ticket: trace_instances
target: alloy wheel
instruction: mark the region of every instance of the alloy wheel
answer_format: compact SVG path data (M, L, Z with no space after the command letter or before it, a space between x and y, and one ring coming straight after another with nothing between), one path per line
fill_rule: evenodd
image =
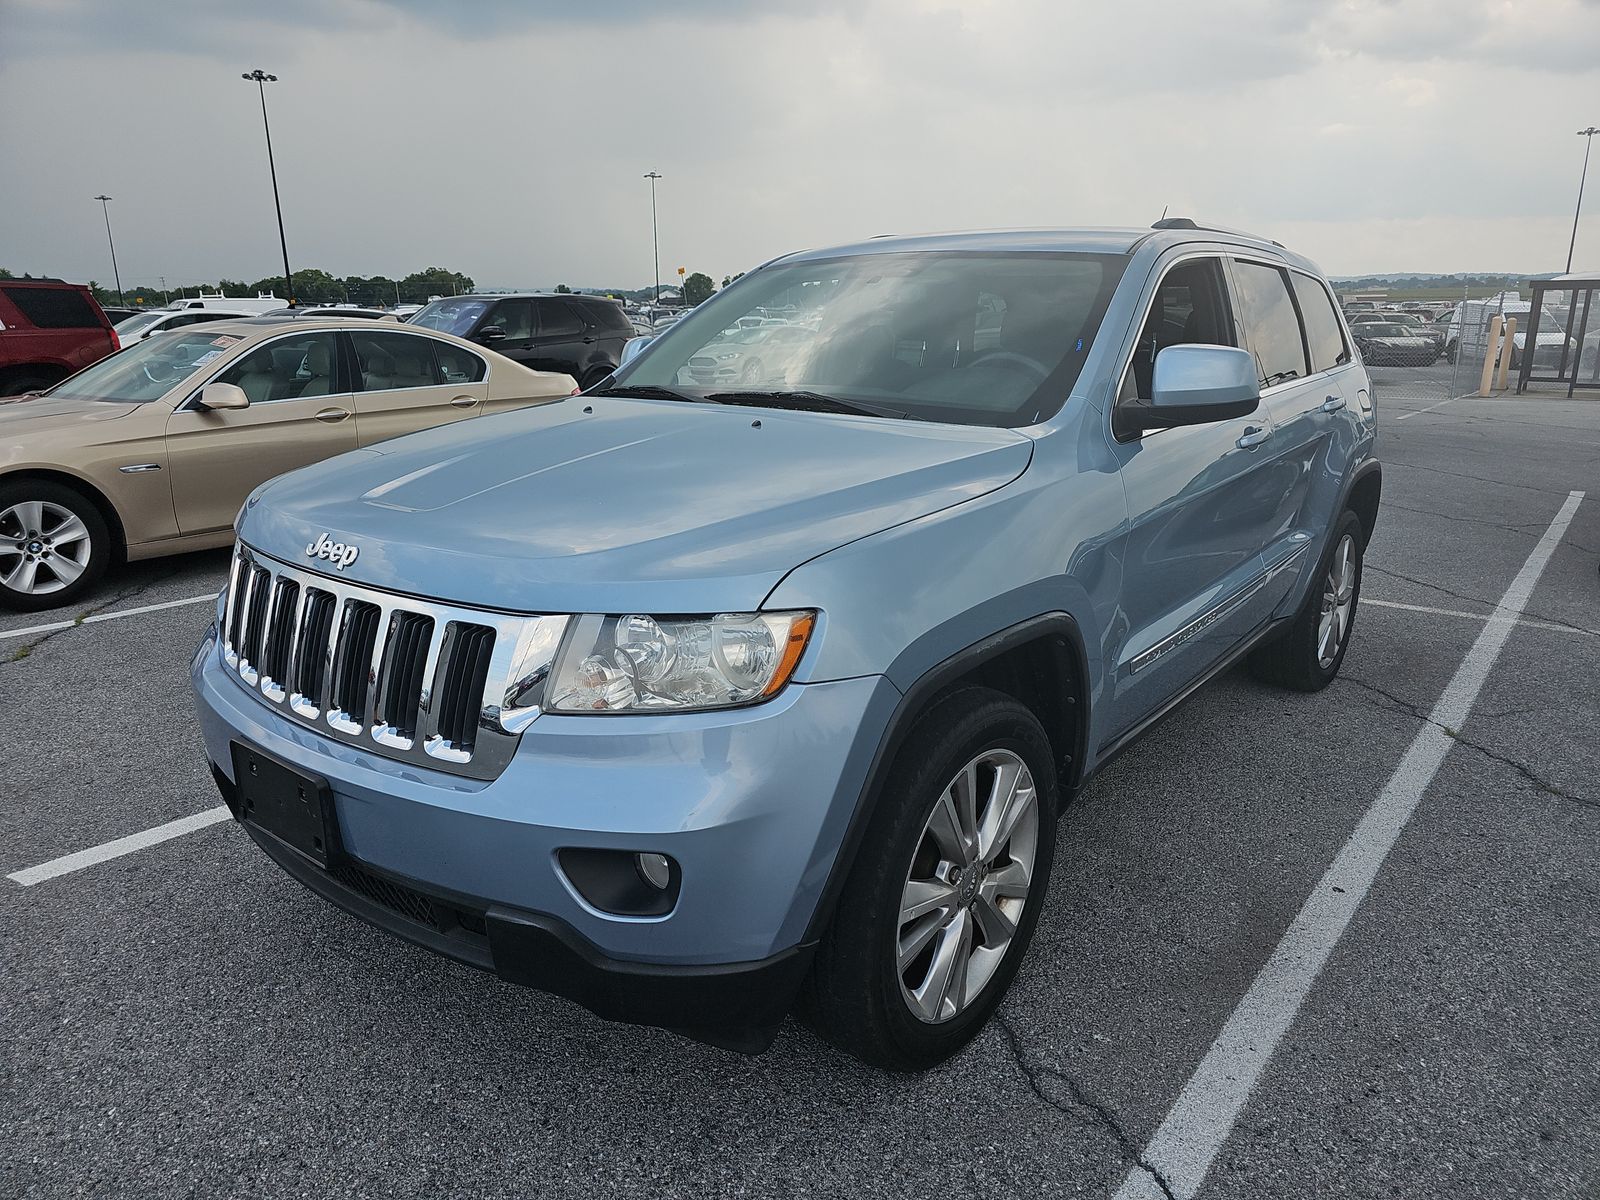
M22 501L0 511L0 586L27 595L45 595L63 590L75 583L88 567L93 549L91 534L84 522L67 507L48 501Z
M903 887L896 943L896 971L904 999L917 1019L932 1025L947 1022L968 1008L995 974L1012 943L1030 891L1039 831L1039 799L1033 777L1025 762L1011 750L991 749L970 760L942 791L926 822Z
M1332 666L1349 628L1353 609L1357 572L1354 537L1347 533L1340 540L1335 550L1324 585L1318 631L1317 651L1320 666L1325 670Z

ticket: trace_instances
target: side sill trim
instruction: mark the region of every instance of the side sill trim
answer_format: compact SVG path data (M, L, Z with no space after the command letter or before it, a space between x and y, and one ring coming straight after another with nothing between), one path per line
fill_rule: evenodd
M1130 660L1129 674L1136 674L1145 667L1184 644L1237 609L1270 580L1302 555L1309 546L1309 540L1283 555L1231 594L1184 626Z

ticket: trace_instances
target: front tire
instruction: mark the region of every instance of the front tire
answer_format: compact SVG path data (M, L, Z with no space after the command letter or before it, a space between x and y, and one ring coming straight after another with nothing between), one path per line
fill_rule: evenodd
M80 493L64 485L39 479L0 485L0 607L21 611L36 611L68 605L97 581L109 563L112 549L109 528L96 506Z
M1357 515L1347 509L1337 524L1332 542L1311 588L1287 633L1254 651L1248 662L1253 673L1264 681L1300 691L1315 692L1327 686L1337 676L1352 635L1360 591L1364 551L1364 530Z
M801 1016L819 1036L867 1063L896 1071L923 1071L949 1058L977 1034L1002 999L1026 951L1042 907L1053 860L1057 784L1049 740L1034 713L1014 699L996 691L974 687L947 698L922 719L898 756L802 995Z

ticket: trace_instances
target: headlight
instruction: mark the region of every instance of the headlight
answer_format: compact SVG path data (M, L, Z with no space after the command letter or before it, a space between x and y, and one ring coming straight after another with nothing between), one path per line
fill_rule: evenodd
M574 619L555 666L546 711L576 713L704 710L736 706L764 699L776 693L790 679L815 623L811 612L776 612L668 619L636 614L617 616L583 615Z

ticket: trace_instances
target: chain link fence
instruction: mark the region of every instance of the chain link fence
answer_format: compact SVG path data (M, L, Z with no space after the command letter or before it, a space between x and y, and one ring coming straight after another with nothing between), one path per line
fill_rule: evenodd
M1352 334L1372 380L1377 399L1398 409L1417 410L1465 396L1523 393L1568 394L1579 388L1600 388L1600 286L1560 287L1553 281L1537 281L1533 291L1507 289L1487 295L1464 286L1458 295L1422 301L1393 299L1380 294L1347 294L1341 297Z

